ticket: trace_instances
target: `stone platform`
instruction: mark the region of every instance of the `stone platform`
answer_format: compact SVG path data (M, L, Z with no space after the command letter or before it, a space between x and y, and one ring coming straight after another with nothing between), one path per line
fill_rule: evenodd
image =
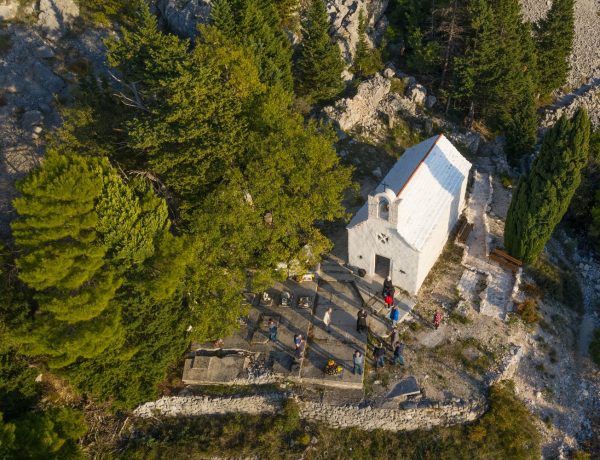
M352 355L356 349L365 354L367 335L356 333L356 316L363 303L350 283L300 282L288 280L284 283L278 283L268 291L272 301L265 302L258 296L248 296L248 302L251 306L245 326L230 336L223 338L219 344L208 343L196 345L194 352L186 358L182 379L184 383L201 385L212 384L248 384L267 383L285 380L341 388L362 389L362 376L352 374ZM299 360L294 350L294 338L295 334L302 334L307 341L303 356ZM343 369L340 375L326 375L324 369L328 359L334 359ZM278 326L277 341L269 341L268 320L273 319ZM322 323L323 314L328 308L333 308L330 334ZM292 294L291 305L287 307L281 306L281 298L284 290ZM312 308L299 308L300 298L310 298Z

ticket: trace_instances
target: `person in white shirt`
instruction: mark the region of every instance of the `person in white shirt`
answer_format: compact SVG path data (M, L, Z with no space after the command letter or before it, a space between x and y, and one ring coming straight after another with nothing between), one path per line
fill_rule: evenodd
M323 317L323 323L325 324L327 332L330 333L331 333L331 328L330 326L331 322L332 308L329 308L325 313Z

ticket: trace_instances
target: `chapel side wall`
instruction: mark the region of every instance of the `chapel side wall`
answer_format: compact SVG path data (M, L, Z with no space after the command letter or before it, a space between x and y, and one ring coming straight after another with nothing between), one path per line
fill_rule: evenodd
M466 177L461 186L460 193L440 217L437 223L423 247L418 267L417 290L419 289L441 254L444 248L450 234L457 223L464 208L467 179Z

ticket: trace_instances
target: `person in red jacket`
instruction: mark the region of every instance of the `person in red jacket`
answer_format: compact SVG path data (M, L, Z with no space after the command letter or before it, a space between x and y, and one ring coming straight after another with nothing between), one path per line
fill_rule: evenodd
M438 329L441 323L443 317L443 313L439 310L436 310L434 317L433 323L435 328Z

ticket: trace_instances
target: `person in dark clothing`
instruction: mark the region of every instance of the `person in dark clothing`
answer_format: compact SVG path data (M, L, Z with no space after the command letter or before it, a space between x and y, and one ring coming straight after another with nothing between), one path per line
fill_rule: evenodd
M367 332L368 329L367 324L368 312L364 309L360 309L357 315L357 332L361 333L362 331Z
M269 336L269 340L274 343L277 339L277 335L278 329L276 324L272 318L268 320Z
M403 352L404 348L404 344L400 342L396 342L394 346L393 359L394 364L402 365L403 367L404 363Z
M375 361L375 366L374 364L375 369L376 369L380 367L384 367L385 363L385 350L380 341L374 348L373 356Z
M391 278L390 276L387 276L386 279L383 284L383 288L382 295L384 298L388 296L389 295L393 297L395 292L395 289L392 283Z

